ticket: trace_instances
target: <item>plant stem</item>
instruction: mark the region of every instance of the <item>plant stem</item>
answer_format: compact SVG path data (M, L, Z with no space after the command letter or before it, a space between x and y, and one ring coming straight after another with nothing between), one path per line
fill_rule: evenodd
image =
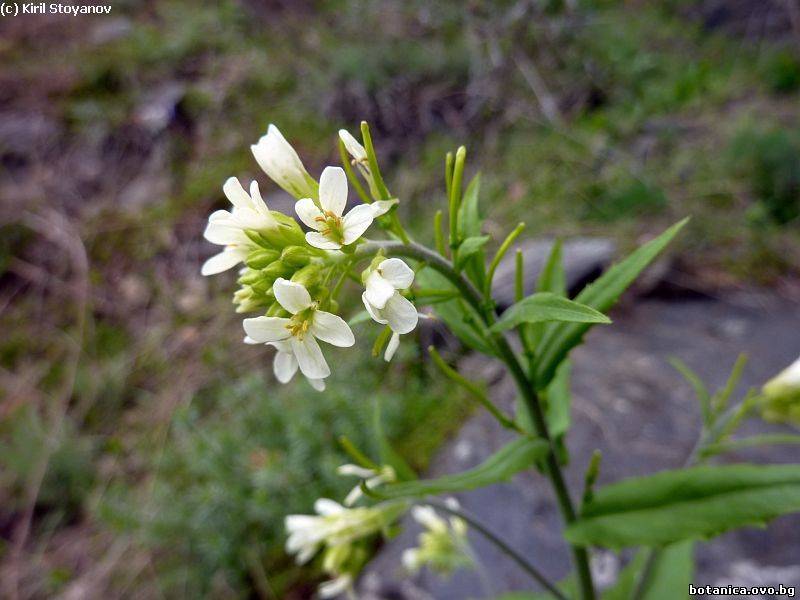
M428 499L417 503L427 505L460 518L477 531L501 550L536 581L555 597L561 600L568 600L564 594L552 583L548 580L546 576L511 547L503 540L469 514L460 509L454 508L436 500Z
M492 341L498 353L499 358L506 364L524 400L524 405L530 416L538 435L549 444L550 449L546 458L546 474L551 481L562 517L568 525L576 519L576 512L568 491L557 457L554 443L550 435L545 416L535 390L509 343L502 333L492 335ZM496 320L494 309L486 306L482 295L471 282L456 272L451 263L436 253L417 243L404 244L392 241L371 241L359 247L358 254L369 255L383 249L385 253L404 256L425 262L449 280L458 290L464 299L483 319L488 329ZM595 594L586 547L571 546L572 553L580 588L582 600L594 600Z

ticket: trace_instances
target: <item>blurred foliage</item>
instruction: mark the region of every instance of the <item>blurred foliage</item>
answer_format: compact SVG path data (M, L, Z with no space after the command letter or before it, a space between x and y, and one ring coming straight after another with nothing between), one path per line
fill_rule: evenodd
M468 410L462 395L447 393L445 384L413 360L400 369L372 362L369 369L359 368L360 363L372 359L365 353L343 356L325 394L319 394L299 380L289 387L266 386L262 376L252 376L203 391L190 405L177 411L171 423L170 441L153 460L153 488L144 499L122 482L106 495L99 512L110 522L141 537L143 543L163 552L158 568L166 595L204 596L220 586L235 590L267 580L272 592L279 595L303 573L290 565L281 551L284 542L283 517L292 512L310 512L317 497L341 499L356 482L336 475L336 467L352 460L340 448L337 440L343 434L371 457L379 457L371 431L374 403L381 403L385 430L391 439L412 442L403 446L406 458L418 468L425 466L431 450L455 429ZM434 421L441 427L426 427L422 436L418 424Z

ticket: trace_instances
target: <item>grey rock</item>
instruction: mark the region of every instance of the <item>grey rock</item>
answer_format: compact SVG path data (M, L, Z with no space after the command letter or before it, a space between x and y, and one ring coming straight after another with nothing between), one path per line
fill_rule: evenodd
M531 239L512 246L496 270L493 282L493 295L500 308L505 308L514 303L515 271L515 256L518 248L523 253L525 269L524 287L525 295L534 293L537 279L546 264L555 240ZM612 240L601 238L579 237L564 241L562 248L563 261L568 290L574 290L598 276L613 259L617 248Z

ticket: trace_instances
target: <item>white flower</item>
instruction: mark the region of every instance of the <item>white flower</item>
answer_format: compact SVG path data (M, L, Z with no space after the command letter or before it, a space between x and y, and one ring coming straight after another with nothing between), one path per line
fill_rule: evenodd
M284 384L288 383L293 377L298 369L298 362L295 356L290 343L286 341L278 341L265 344L275 348L276 352L273 364L273 370L278 381ZM324 378L307 378L306 379L313 388L318 391L324 391L326 386ZM248 344L259 344L253 339L246 335L244 342Z
M244 261L250 251L257 247L245 234L245 230L262 231L277 230L278 224L260 195L257 181L252 181L249 196L236 177L230 177L223 186L223 191L233 206L232 211L218 210L210 215L204 236L211 243L225 246L224 251L206 260L201 270L202 275L213 275L227 270Z
M352 208L345 216L343 214L347 201L348 192L347 179L344 170L338 167L326 167L322 173L319 186L319 206L309 197L299 200L296 204L295 209L301 221L314 231L306 233L306 239L308 243L320 249L335 250L355 242L368 228L376 217L385 214L397 200L378 201L368 204L361 204Z
M381 261L367 276L365 282L365 290L362 295L362 300L372 319L381 324L388 325L394 333L387 346L384 358L387 362L391 360L399 345L399 335L411 332L417 325L419 316L413 304L398 291L410 287L413 281L414 273L403 261L397 258L392 258Z
M396 520L406 509L405 503L389 502L370 507L346 508L333 500L322 498L316 501L314 507L317 515L288 515L285 520L285 525L289 535L286 544L286 552L296 555L297 564L303 564L309 560L324 546L335 547L349 544L364 537L377 533Z
M357 168L369 185L370 191L374 198L379 196L379 194L373 176L370 170L366 149L344 128L339 131L339 136L348 152L352 157L352 162Z
M425 565L429 565L433 569L444 573L448 573L459 567L464 567L472 565L467 538L467 527L463 519L453 516L448 521L439 516L434 509L428 506L417 506L412 509L412 515L415 520L424 526L425 530L418 536L419 547L405 550L402 555L401 560L405 568L411 572L415 572ZM445 502L453 508L459 506L454 499L449 499Z
M783 395L795 391L800 392L800 357L797 360L764 385L764 391L766 395L771 396Z
M292 353L298 364L300 370L308 379L324 379L330 375L330 369L317 342L318 339L339 347L351 347L355 341L352 331L345 321L338 316L331 313L319 310L304 286L298 283L279 278L273 284L273 292L278 303L291 314L292 318L262 316L243 320L243 325L247 336L259 343L288 342Z
M297 198L307 197L316 195L316 183L306 170L296 152L274 125L270 124L266 135L262 136L256 144L251 146L251 150L257 162L270 178L285 190Z
M319 585L318 590L318 596L321 598L333 598L342 594L347 591L352 590L353 584L353 577L349 574L342 574L335 578Z
M396 474L394 469L390 466L386 465L378 471L352 464L345 464L337 468L337 474L345 476L354 476L363 479L367 488L371 490L385 483L396 481ZM356 485L347 496L344 501L345 506L353 506L363 495L360 485Z

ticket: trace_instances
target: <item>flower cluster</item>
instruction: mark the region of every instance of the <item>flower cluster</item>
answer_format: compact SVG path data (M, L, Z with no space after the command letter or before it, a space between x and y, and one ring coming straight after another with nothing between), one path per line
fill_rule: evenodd
M359 280L354 270L360 261L371 257L357 252L365 233L376 220L388 214L398 201L381 195L369 163L367 150L348 132L340 130L340 138L373 195L348 210L348 173L340 167L328 166L322 172L318 182L309 174L296 152L274 125L270 125L267 133L251 148L256 161L273 181L296 198L295 213L306 230L292 217L270 209L261 194L256 180L250 184L249 193L236 178L227 179L222 190L232 207L228 210L218 210L210 215L203 237L224 248L202 265L202 275L214 275L241 265L234 300L239 313L262 312L260 316L244 319L245 343L270 345L275 348L274 371L279 382L288 383L299 370L315 389L322 391L331 372L318 341L340 347L353 346L355 338L347 322L338 315L338 296L346 279ZM378 254L361 274L364 289L362 299L368 315L391 331L384 358L390 360L398 348L400 335L411 332L417 326L418 314L413 303L404 295L414 282L414 271L400 259ZM400 227L395 219L392 227Z
M405 550L402 556L403 565L410 572L415 572L424 566L428 566L433 570L442 574L449 574L458 568L469 567L473 565L473 561L467 539L467 526L463 519L454 516L446 520L439 516L434 509L429 506L417 506L412 509L411 513L415 520L423 526L424 530L418 537L419 547ZM458 502L453 498L449 498L446 502L451 508L458 509Z
M284 522L289 536L286 543L286 549L289 554L295 554L298 564L304 564L320 551L324 549L322 564L323 570L333 578L319 587L320 597L334 597L350 589L367 556L367 551L362 542L369 537L388 529L408 508L405 502L385 502L372 507L347 508L332 500L322 498L317 500L314 507L316 515L289 515Z
M800 427L800 357L797 360L764 385L762 391L763 395L762 412L765 419L771 421L792 423Z

